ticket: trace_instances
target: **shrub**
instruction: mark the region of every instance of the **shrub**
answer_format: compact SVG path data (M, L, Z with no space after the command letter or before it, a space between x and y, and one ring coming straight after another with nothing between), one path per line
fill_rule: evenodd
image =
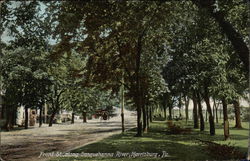
M167 130L168 134L190 134L192 130L191 128L182 128L179 126L174 124L172 120L168 120L170 121L167 121L168 131Z
M158 115L154 115L153 118L154 121L165 121L166 119L160 115L156 116Z
M208 141L197 139L201 145L206 145L205 148L208 152L209 154L213 155L216 159L220 160L237 159L244 159L245 157L243 153L239 151L236 147L229 145L231 144L226 145L222 145L217 143L211 142L213 141Z

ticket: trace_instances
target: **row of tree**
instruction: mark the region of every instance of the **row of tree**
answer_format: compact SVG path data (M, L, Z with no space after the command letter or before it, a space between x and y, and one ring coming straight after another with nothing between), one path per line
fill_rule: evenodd
M109 91L103 91L99 86L88 87L84 85L81 73L77 72L82 69L82 61L79 56L75 53L70 56L65 56L58 61L52 61L48 53L40 49L35 51L21 48L13 49L8 49L10 47L6 46L2 53L1 60L1 72L3 99L3 109L6 116L6 121L5 128L8 130L13 127L16 117L17 108L21 106L25 106L25 128L28 128L28 122L29 118L28 109L40 109L40 127L44 118L43 111L46 103L49 107L48 111L50 115L49 124L51 127L56 115L60 110L65 109L72 112L72 117L74 120L74 114L79 113L83 115L85 122L87 113L94 113L95 109L116 105L117 101L112 96Z
M229 137L227 110L227 104L232 102L236 104L240 97L244 96L247 89L248 79L247 75L249 62L248 56L249 50L246 45L248 41L245 18L247 14L247 2L242 2L238 0L222 2L211 0L193 0L191 1L154 1L150 2L138 1L116 1L94 2L67 1L59 2L19 2L15 8L11 2L5 2L2 7L4 14L4 26L10 30L14 40L10 41L12 50L18 47L25 48L27 52L36 55L32 57L27 56L32 64L37 56L41 59L44 55L48 61L41 63L41 68L36 62L32 69L21 69L22 72L30 71L31 74L26 76L35 80L48 80L48 88L38 88L39 84L32 81L26 86L28 80L22 79L26 83L20 87L5 86L7 96L7 89L23 89L14 93L22 96L21 103L27 107L35 106L33 102L41 102L46 99L24 97L24 89L29 86L27 93L33 96L34 94L41 95L48 92L51 96L49 100L55 112L59 110L60 96L67 95L68 105L78 109L74 102L80 102L82 108L85 103L80 95L85 92L78 89L83 87L89 89L98 86L105 90L117 95L122 85L125 89L124 94L127 103L132 105L137 111L137 136L142 136L143 131L146 132L152 119L152 110L158 102L162 103L164 110L168 107L171 115L171 110L175 102L184 98L187 104L188 100L192 99L194 103L194 124L197 128L199 115L201 132L204 130L204 121L202 111L201 102L205 101L209 116L210 134L215 135L215 124L209 99L221 100L223 104L225 139ZM36 70L43 71L43 66L52 74L53 78L49 75L38 73L39 77L34 74ZM52 48L47 42L57 42ZM9 77L3 75L6 85ZM13 71L14 65L10 65L9 71ZM40 93L37 89L46 89ZM13 75L14 80L19 75ZM9 62L3 60L3 64ZM23 102L27 99L27 105ZM86 93L91 93L88 89ZM14 64L23 64L18 62Z

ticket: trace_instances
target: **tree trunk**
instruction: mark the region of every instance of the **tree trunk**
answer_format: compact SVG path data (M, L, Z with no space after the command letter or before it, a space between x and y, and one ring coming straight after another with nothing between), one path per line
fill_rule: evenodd
M53 111L50 118L49 123L49 127L51 127L53 123L54 118L56 114L57 110L53 110Z
M25 107L25 129L28 129L28 124L29 118L28 113L28 109L29 108Z
M124 113L121 113L121 118L122 128L122 132L125 132L124 117Z
M189 98L184 97L185 99L185 109L186 121L187 124L189 117L189 111L188 106L189 108Z
M12 116L13 114L11 121L11 125L16 125L17 113L17 108L13 108L12 111L13 109Z
M182 104L181 99L181 95L180 93L179 100L179 118L183 117L181 115L181 110Z
M142 47L142 39L144 35L142 34L140 35L139 36L137 42L137 49L136 58L135 65L136 63L135 76L135 87L136 89L134 98L135 98L136 107L137 111L137 132L136 136L139 137L143 136L142 135L142 122L141 118L142 108L142 100L141 83L140 70Z
M241 124L240 109L239 102L240 101L237 100L233 101L233 102L235 113L235 119L236 123L235 121L236 125L235 123L235 128L242 128Z
M167 119L172 120L172 109L169 105L169 118Z
M216 106L216 102L214 98L215 111L215 114L214 115L216 119L216 123L218 123L218 103Z
M213 111L213 117L215 117L215 104L213 104L213 108L212 113Z
M244 64L247 71L249 71L249 50L241 35L237 32L231 24L225 20L224 16L221 16L224 14L220 12L221 13L213 13L212 15L219 24L222 29L222 30L227 36L229 40L232 44L236 52L237 54L238 52L239 57Z
M197 104L197 99L195 95L195 92L193 92L193 115L194 127L195 129L199 128L198 119Z
M196 1L198 0L192 0L194 4L196 4L198 7L207 9L210 14L215 20L218 23L222 30L224 32L228 39L231 43L234 48L235 52L238 53L239 57L243 63L245 67L246 71L250 72L249 71L249 50L247 45L244 41L242 35L235 29L231 23L226 20L224 15L223 11L217 11L215 12L216 9L215 0L202 0Z
M124 118L124 73L122 73L122 79L121 83L122 81L121 90L121 96L119 97L121 97L120 101L122 102L120 102L121 108L121 117L122 131L123 133L125 131Z
M10 129L11 129L13 125L12 124L12 120L11 122L12 118L12 115L7 115L6 117L6 121L4 127L4 128L6 131L10 131Z
M153 122L152 111L152 106L150 106L149 112L149 116L150 122Z
M146 106L146 111L147 125L147 130L148 130L150 125L149 116L149 108L150 107Z
M86 123L87 121L87 112L83 112L82 114L83 118L83 123Z
M219 114L220 118L219 117L220 121L222 117L221 118L222 114L222 109L221 108L219 109L220 115Z
M45 103L43 109L44 109L43 114L44 112L43 123L48 123L48 117L47 119L48 114L47 116L48 105L49 104Z
M137 134L134 136L141 137L142 135L142 122L141 118L142 108L142 102L143 96L141 84L141 77L140 73L141 63L142 45L142 39L145 33L144 32L140 34L137 41L137 50L135 64L135 90L136 88L135 96L135 100L137 112Z
M39 127L43 126L42 125L43 117L42 115L43 111L43 107L41 106L40 105L39 118Z
M144 104L142 109L143 117L143 132L147 132L147 122L146 111L145 106Z
M207 114L208 116L207 108L206 110L206 123L207 121Z
M164 105L164 117L166 121L167 119L167 111L166 113L167 109L166 111L166 105Z
M218 123L218 107L216 107L215 110L216 123Z
M142 109L140 104L138 102L137 105L137 132L136 136L139 137L143 136L142 135L142 122L141 117Z
M4 128L6 131L10 131L10 128L11 130L13 126L12 121L13 117L12 119L13 115L13 107L9 106L7 106L6 111L6 121L4 127Z
M74 124L74 119L75 113L73 111L72 114L71 124Z
M215 135L215 127L214 118L212 114L212 110L211 108L209 96L208 89L209 88L205 87L204 96L205 103L206 103L209 116L210 133L211 136Z
M201 94L197 93L198 108L198 109L200 121L200 131L204 131L205 127L204 123L204 119L202 109L201 100L200 95Z
M224 136L225 140L228 140L229 138L229 123L228 118L227 107L227 103L224 97L222 100L223 109L223 113L224 127Z
M137 93L136 91L137 95L136 94L135 98L137 113L137 134L134 136L139 137L143 136L142 135L142 103L141 98L142 100L140 93L141 95L140 90L140 89L141 88L137 87ZM140 85L140 84L141 83L137 84Z

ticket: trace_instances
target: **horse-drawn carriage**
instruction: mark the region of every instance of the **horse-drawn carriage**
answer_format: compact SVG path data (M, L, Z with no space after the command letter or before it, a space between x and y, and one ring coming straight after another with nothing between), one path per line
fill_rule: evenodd
M101 117L103 120L108 120L109 118L109 112L106 110L100 109L95 111L94 118L98 119L99 118Z

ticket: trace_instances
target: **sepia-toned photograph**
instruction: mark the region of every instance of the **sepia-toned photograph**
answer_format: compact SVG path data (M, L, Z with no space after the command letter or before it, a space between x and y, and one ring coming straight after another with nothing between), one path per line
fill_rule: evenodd
M48 1L36 0L0 0L0 161L190 161L250 161L250 94L249 88L250 10L250 0L157 0L153 1L133 0L52 0Z

